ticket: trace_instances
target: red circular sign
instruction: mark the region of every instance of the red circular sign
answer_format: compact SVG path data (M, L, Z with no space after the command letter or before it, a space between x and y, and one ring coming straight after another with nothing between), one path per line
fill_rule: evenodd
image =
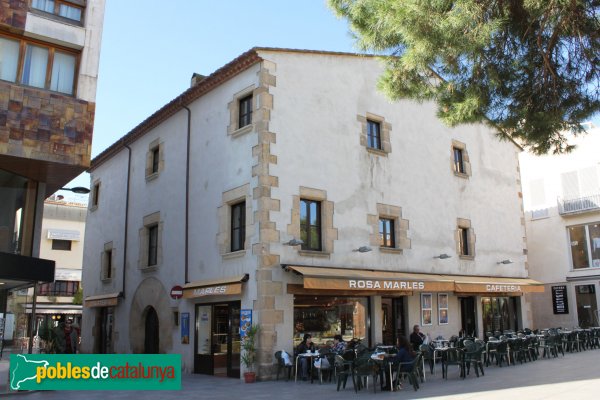
M180 286L178 285L171 288L170 295L172 299L180 299L183 295L183 288Z

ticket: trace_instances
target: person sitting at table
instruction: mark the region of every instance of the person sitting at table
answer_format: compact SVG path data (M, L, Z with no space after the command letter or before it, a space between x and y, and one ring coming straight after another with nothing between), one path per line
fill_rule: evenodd
M332 352L337 353L335 354L341 355L345 352L346 348L346 344L343 340L342 336L338 334L334 336L334 342L332 348Z
M419 351L421 344L423 344L426 337L426 335L421 332L420 333L420 328L418 324L417 324L413 326L413 331L410 336L410 344L411 344L414 351Z
M397 340L397 352L392 359L388 361L396 364L400 364L398 372L410 372L412 368L412 363L416 355L416 353L412 350L411 345L408 339L404 336L399 336ZM382 384L382 390L389 391L391 387L390 382L388 382L387 374L383 374L383 368L380 371L380 377Z
M315 347L312 341L312 336L305 332L302 342L297 346L296 351L298 355L309 352L315 352ZM300 357L299 361L300 367L300 372L302 380L306 381L308 378L308 363L306 357Z

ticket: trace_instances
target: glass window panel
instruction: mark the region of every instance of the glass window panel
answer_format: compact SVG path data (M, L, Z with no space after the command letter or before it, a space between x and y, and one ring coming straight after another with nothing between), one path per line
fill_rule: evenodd
M18 41L0 38L0 79L8 81L15 82L17 73L19 54L19 43Z
M26 85L42 88L45 88L45 81L48 58L48 50L49 49L31 45L27 45L23 68L22 83Z
M319 215L318 210L318 203L316 202L311 202L310 205L310 225L317 225L318 223L318 219Z
M301 201L300 206L300 220L301 224L306 224L307 222L307 217L308 211L307 202L305 201Z
M588 227L590 239L590 244L592 263L592 267L600 268L600 224L589 224Z
M587 236L585 226L579 226L575 227L569 227L569 233L571 249L571 253L573 265L573 269L589 268L589 262L587 248Z
M50 89L59 92L69 94L73 94L73 87L75 68L75 56L59 52L55 52L52 70L51 84Z
M81 21L81 9L67 5L63 4L60 4L59 9L59 15L63 17L78 21Z
M316 250L320 249L320 245L319 228L317 227L311 227L310 230L310 236L311 234L310 241L310 248Z
M32 3L32 8L33 8L47 12L52 13L54 13L54 0L33 0Z

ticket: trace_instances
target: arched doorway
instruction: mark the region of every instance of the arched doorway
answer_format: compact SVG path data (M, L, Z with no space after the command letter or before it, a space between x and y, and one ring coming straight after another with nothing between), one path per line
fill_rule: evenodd
M159 353L159 321L158 316L155 309L151 305L146 312L145 325L144 354L155 354Z

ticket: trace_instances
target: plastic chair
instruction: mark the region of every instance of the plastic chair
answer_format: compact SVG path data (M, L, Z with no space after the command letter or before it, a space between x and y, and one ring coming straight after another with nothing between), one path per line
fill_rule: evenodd
M342 384L344 389L345 389L348 377L352 375L353 362L345 360L341 355L335 355L334 360L334 373L337 384L337 391L339 391Z
M444 351L443 355L442 364L442 368L443 378L447 380L448 367L452 365L457 365L460 369L460 376L464 378L465 371L464 356L464 350L460 348L450 348Z
M354 387L356 394L364 385L368 390L368 380L372 376L373 382L374 393L376 390L376 385L375 383L379 375L379 371L377 366L370 357L370 354L367 353L362 355L354 360L354 365L352 371L353 381Z
M423 355L419 352L415 358L411 363L398 363L396 368L397 370L396 377L393 383L398 387L401 379L408 379L409 382L413 387L416 392L419 388L419 380L420 374L419 370L422 363L422 359ZM410 367L407 370L406 367Z
M467 374L469 374L471 365L475 370L476 376L479 377L479 371L481 371L481 374L484 375L483 362L482 360L483 356L483 352L486 348L480 344L475 344L475 349L472 351L468 351L464 353L465 361L465 365L467 370Z

